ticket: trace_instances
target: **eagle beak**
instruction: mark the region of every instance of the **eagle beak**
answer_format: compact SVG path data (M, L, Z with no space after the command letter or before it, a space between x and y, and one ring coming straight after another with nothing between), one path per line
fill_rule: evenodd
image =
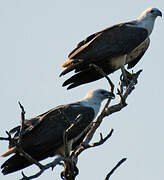
M115 99L115 95L111 92L109 92L108 98L113 99Z
M158 10L157 12L157 16L163 17L162 16L162 12Z

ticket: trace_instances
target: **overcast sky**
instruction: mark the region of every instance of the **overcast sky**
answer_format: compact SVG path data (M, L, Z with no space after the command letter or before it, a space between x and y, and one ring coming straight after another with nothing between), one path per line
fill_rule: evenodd
M0 136L5 136L5 131L19 124L20 118L20 110L17 102L20 101L24 105L26 112L26 117L30 118L40 114L58 105L76 101L83 97L90 89L101 88L108 89L108 85L105 79L81 86L68 91L60 85L72 74L59 78L59 73L63 70L60 66L67 58L67 56L77 43L91 34L114 24L134 19L143 11L149 7L155 7L164 10L164 0L140 0L136 1L128 0L121 1L117 0L113 1L107 0L85 0L81 1L77 0L71 0L67 1L61 0L0 0L0 63L1 61L0 72L1 91L0 100L1 113L0 124ZM105 135L109 132L112 127L115 130L112 138L103 145L93 149L89 149L80 155L78 166L80 170L78 180L90 179L103 180L108 172L111 170L120 159L127 157L127 161L116 171L111 180L120 180L124 179L129 180L163 180L164 145L163 141L164 133L163 129L164 125L163 111L164 103L163 91L164 87L164 59L163 54L164 48L163 44L164 38L163 34L164 30L163 19L157 18L153 32L151 35L151 43L148 50L140 62L135 66L134 70L143 69L139 82L135 90L127 100L128 106L121 111L106 118L94 137L93 141L98 141L100 131ZM63 168L55 168L54 171L49 170L37 179L43 180L48 179L59 179L60 172ZM11 180L21 178L21 171L4 177L0 172L0 179ZM119 71L110 76L117 86L120 73ZM24 170L26 175L30 175L38 169L33 166ZM1 142L0 154L7 150L7 142ZM0 165L7 159L0 158ZM112 103L117 103L117 98Z

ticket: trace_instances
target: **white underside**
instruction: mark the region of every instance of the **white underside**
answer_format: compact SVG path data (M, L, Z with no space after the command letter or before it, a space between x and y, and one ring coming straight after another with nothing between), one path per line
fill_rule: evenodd
M144 42L139 45L138 47L131 51L131 53L119 56L118 56L111 58L110 58L109 62L110 66L111 66L115 69L119 69L130 62L134 59L138 57L141 52L146 51L147 47L148 48L150 41L150 40L148 37Z

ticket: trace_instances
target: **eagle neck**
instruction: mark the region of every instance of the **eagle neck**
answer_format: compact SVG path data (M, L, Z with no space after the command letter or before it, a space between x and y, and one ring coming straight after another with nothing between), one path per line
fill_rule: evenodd
M147 29L148 31L148 35L150 35L151 34L154 27L155 19L157 18L151 17L141 16L136 19L137 24L136 22L137 27L141 27Z
M84 106L90 107L94 109L95 117L96 117L99 111L101 105L101 101L97 99L83 99L80 103Z

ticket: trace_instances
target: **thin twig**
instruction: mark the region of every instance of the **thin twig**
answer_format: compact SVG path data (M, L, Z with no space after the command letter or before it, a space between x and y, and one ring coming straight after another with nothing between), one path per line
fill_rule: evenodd
M121 164L125 162L127 158L123 158L123 159L119 161L115 167L108 173L105 179L105 180L109 180L111 176L114 172Z
M81 119L82 121L82 117L83 118L81 114L79 114L76 118L74 122L63 132L63 142L65 151L64 151L67 158L69 157L70 153L68 150L68 141L67 137L70 132L74 126L78 124L78 122L79 124ZM63 111L62 114L65 116L63 117L67 117ZM70 121L68 118L69 122L70 122Z
M41 170L37 173L33 175L28 177L29 176L26 176L22 171L23 178L20 180L29 180L34 179L38 177L46 170L50 168L52 168L53 171L53 168L57 165L64 165L60 162L66 160L65 158L60 156L60 157L57 158L53 161L45 165L44 164L44 169L39 169Z
M63 135L63 144L64 148L65 156L66 157L68 158L70 153L69 150L68 144L68 140L66 130L64 130Z
M82 117L80 115L76 118L75 122L71 122L62 110L60 113L63 114L64 118L66 121L70 126L66 130L64 133L63 138L64 145L65 147L66 157L61 157L57 158L52 162L45 165L41 164L24 151L21 145L22 141L22 135L24 132L25 113L24 108L19 102L20 107L22 111L21 114L21 126L20 130L19 137L20 138L18 142L15 142L15 139L10 137L12 136L8 132L8 137L6 138L1 137L0 140L6 140L10 142L13 139L16 144L16 146L20 154L22 155L29 161L33 164L35 164L40 168L39 172L33 175L28 177L22 172L23 177L22 180L25 180L34 179L38 177L47 169L51 167L52 169L57 165L63 165L63 162L66 166L66 168L64 172L66 176L63 177L68 180L72 180L76 178L76 173L78 170L74 163L76 158L76 162L77 164L77 159L80 153L89 148L98 146L102 144L108 140L111 136L113 132L113 130L111 130L109 134L104 138L103 138L101 133L100 135L100 140L97 142L90 144L89 143L97 129L100 125L101 124L104 117L109 115L120 110L127 105L125 101L134 89L134 87L141 72L141 70L134 74L133 73L132 79L131 79L129 84L127 86L121 79L120 82L119 87L118 94L120 97L120 101L115 105L109 107L109 106L111 99L110 100L109 98L100 114L92 124L90 129L80 146L77 148L70 154L68 146L67 137L72 128L79 123ZM114 86L112 82L108 76L106 75L102 69L94 64L89 65L97 70L102 76L106 78L111 88L111 92L115 91L114 90ZM105 180L108 180L114 172L126 159L127 158L123 158L108 174ZM72 174L74 176L69 176Z
M83 140L82 144L87 144L85 145L89 144L89 143L93 137L93 136L98 128L102 122L103 118L104 118L106 113L106 109L109 105L111 99L108 99L108 100L105 105L99 116L97 117L93 124L92 124L90 129L87 134ZM77 159L78 155L85 150L84 146L81 145L81 146L74 151L73 154L74 159Z
M70 180L74 180L78 173L78 170L71 156L69 147L68 142L68 137L67 137L69 133L72 129L73 127L79 123L82 118L81 114L79 114L76 118L74 122L65 130L63 134L63 138L64 150L66 158L70 160L68 161L69 160L64 161L64 170L61 174L62 179ZM67 117L65 113L63 111L62 113L64 116L64 118ZM70 121L69 119L66 121Z
M101 132L100 135L100 141L90 144L89 143L89 147L95 147L101 145L107 141L112 135L114 131L112 128L111 130L105 138L104 139Z
M97 129L100 125L101 124L104 117L106 113L106 109L107 109L111 100L112 99L108 99L103 109L98 117L97 117L88 133L83 141L87 144L90 142L93 136Z
M112 136L114 130L112 128L108 135L104 138L103 139L101 132L100 135L100 140L97 142L90 144L86 144L85 142L81 143L81 148L77 150L79 151L76 151L75 155L74 153L74 158L79 156L81 152L82 153L84 150L94 147L96 147L103 144L104 143Z
M0 137L0 140L5 140L11 142L12 138L11 135L7 130L6 133L8 136L7 138L3 137Z
M63 116L65 121L70 125L72 124L72 123L68 117L67 116L62 109L57 110L59 111L62 116Z
M102 68L101 68L98 66L94 64L90 64L89 66L95 68L95 70L99 73L104 77L105 77L110 85L112 94L114 90L114 84L113 83L107 75L106 73L105 75L105 73Z
M32 163L30 164L34 164L37 165L42 171L44 169L44 165L43 165L33 158L27 153L24 151L20 144L17 144L16 147L17 151L22 155L30 162Z
M20 125L21 123L20 127L19 138L18 143L21 143L22 141L22 135L24 131L24 127L25 117L25 112L24 108L18 100L19 105L21 109L21 121Z
M33 164L37 165L40 169L44 169L44 166L36 160L33 158L27 153L23 150L22 145L22 136L25 130L25 112L24 107L20 104L22 103L18 102L21 109L21 122L19 136L17 143L15 140L14 143L18 152L22 155L30 162Z
M127 86L123 92L122 92L119 90L124 88L120 87L121 85L122 87L122 83L119 83L118 95L120 96L120 100L118 104L111 106L110 107L106 109L106 113L105 116L107 116L111 115L111 114L119 111L123 108L126 107L127 103L126 105L126 100L127 98L132 92L133 91L136 84L136 82L139 76L142 71L143 70L139 70L139 71L134 74L133 73L133 78L128 86Z

